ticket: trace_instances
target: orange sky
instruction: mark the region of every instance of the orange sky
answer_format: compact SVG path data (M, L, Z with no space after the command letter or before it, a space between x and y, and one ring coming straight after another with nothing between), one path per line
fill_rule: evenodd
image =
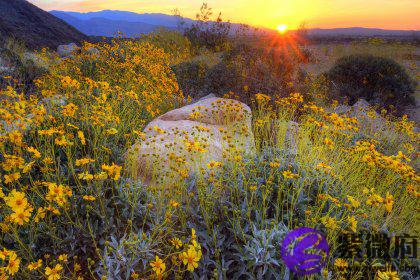
M208 0L207 3L216 11L221 11L224 19L228 19L232 21L273 28L281 24L286 24L292 29L297 27L300 23L305 22L310 27L330 28L341 27L371 27L389 29L420 29L420 0L227 0ZM184 16L194 18L195 14L201 5L202 0L79 0L28 0L46 10L54 9L72 11L96 11L106 9L124 10L142 13L146 12L171 14L174 8L178 8Z

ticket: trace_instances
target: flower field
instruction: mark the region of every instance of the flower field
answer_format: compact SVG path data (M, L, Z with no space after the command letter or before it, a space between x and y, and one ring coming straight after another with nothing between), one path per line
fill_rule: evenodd
M50 67L49 72L36 80L36 93L29 95L19 92L13 79L9 79L10 86L0 91L0 279L293 279L280 256L281 242L287 233L298 227L316 228L324 233L330 246L330 255L321 273L306 278L311 279L365 279L362 272L366 263L343 258L338 250L339 239L342 234L364 232L419 236L419 218L418 133L413 122L369 109L363 118L337 113L338 104L325 102L320 95L307 102L305 94L293 93L286 97L252 93L252 129L255 139L254 150L246 150L235 137L234 130L223 131L226 143L224 160L206 161L207 142L198 132L185 143L184 152L204 166L199 172L189 172L193 169L184 158L167 154L166 182L161 178L145 183L132 174L134 165L126 153L134 144L146 141L143 129L151 121L164 113L187 104L190 98L184 96L169 65L176 59L170 55L175 50L163 50L151 41L136 41L116 39L109 43L84 44L81 53L62 60L47 51L38 54ZM418 260L398 259L390 263L379 258L373 261L376 266L392 265L392 269L378 272L379 279L417 278L397 269L410 261L419 266ZM366 125L381 121L381 126ZM234 93L227 93L226 97L234 97ZM157 133L167 133L157 127Z

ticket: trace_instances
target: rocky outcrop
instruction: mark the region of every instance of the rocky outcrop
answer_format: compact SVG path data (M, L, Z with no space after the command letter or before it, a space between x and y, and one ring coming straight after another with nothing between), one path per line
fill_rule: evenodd
M8 60L0 56L0 75L4 76L8 75L14 71L14 68Z
M375 111L366 100L360 99L352 106L343 105L337 106L334 110L335 113L348 115L346 116L357 118L358 121L363 131L370 133L376 133L387 130L391 129L387 120Z
M80 51L80 48L75 43L71 43L67 45L62 45L58 46L57 51L60 57L70 57L71 55Z
M164 185L171 184L194 173L198 173L213 165L220 165L228 159L240 161L243 154L254 152L254 138L251 126L251 111L248 106L235 100L212 97L205 97L195 103L171 111L157 118L147 125L143 132L142 139L131 148L127 154L127 162L130 167L132 177L142 179L144 183L157 182Z

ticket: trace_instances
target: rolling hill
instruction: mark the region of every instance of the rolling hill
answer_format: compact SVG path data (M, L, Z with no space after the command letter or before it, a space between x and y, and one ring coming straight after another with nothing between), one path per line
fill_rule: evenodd
M157 13L148 13L140 14L132 12L125 11L111 10L105 10L96 12L92 12L82 13L76 12L56 11L54 10L49 12L61 19L63 14L76 18L80 20L90 20L96 18L101 18L110 20L115 21L124 21L134 23L141 23L145 24L156 25L171 28L176 28L179 21L179 17L173 15L169 15ZM195 20L189 19L184 19L187 24L192 22Z
M131 12L122 11L104 10L105 11L83 13L59 11L50 11L51 14L65 21L79 30L84 33L93 36L101 36L112 37L119 31L129 37L136 37L141 34L146 34L152 32L158 28L163 27L170 29L176 29L180 21L180 18L175 16L162 14L139 14ZM190 24L195 21L188 19L184 19L186 24Z
M155 25L142 22L130 22L122 20L114 20L106 18L100 17L96 17L84 19L62 12L51 12L51 13L77 29L85 34L92 36L102 36L111 37L115 36L118 31L122 31L125 36L132 37L136 37L140 34L146 34L151 32L155 30L161 26Z
M32 49L44 47L56 48L58 45L73 42L80 42L88 39L88 37L64 21L39 8L32 4L24 0L0 0L0 41L5 41L9 38L12 37L24 43L27 47Z

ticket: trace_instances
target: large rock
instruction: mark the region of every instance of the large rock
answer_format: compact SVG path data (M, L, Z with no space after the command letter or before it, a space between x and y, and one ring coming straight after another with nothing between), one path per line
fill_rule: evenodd
M74 43L69 43L71 44L63 45L59 45L57 49L57 53L61 56L59 57L70 57L75 53L79 52L80 51L80 47L76 46L78 45Z
M132 177L142 179L144 183L156 182L166 186L187 177L193 173L199 174L207 168L213 162L223 163L227 160L240 161L243 155L254 151L254 138L251 126L251 111L248 106L235 100L212 97L205 97L197 102L171 111L157 118L147 125L141 140L130 149L127 155L127 162L130 167Z
M343 105L335 107L334 112L339 114L343 114L353 118L356 118L359 124L360 129L360 133L367 135L374 136L379 139L386 139L387 137L396 136L400 134L393 124L388 120L384 117L377 113L373 107L364 99L360 99L352 106Z
M22 60L25 64L26 63L32 62L36 67L41 68L46 70L49 68L49 64L39 55L35 53L29 52L25 52L23 55Z
M363 130L372 134L377 133L381 131L385 131L389 129L389 124L387 120L375 111L367 101L363 99L359 99L345 114L351 117L357 118Z
M4 76L9 75L16 69L13 66L7 59L3 58L0 55L0 75Z

